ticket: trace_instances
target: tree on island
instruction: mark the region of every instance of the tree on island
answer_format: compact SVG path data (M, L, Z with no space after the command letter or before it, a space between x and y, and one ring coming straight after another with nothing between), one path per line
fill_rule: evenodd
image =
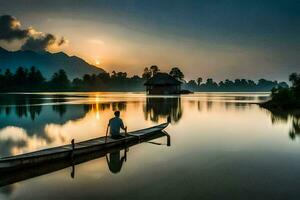
M142 78L146 80L150 79L151 77L151 72L148 68L147 66L144 70L143 75L142 73Z
M300 108L300 74L294 73L293 73L288 77L292 84L292 87L288 88L289 87L282 87L279 85L278 87L274 87L271 92L272 92L271 96L272 98L271 100L261 105L264 107L270 109L285 109L283 110L290 109L296 109Z
M183 80L184 76L183 72L177 67L173 67L169 73L169 75L170 75L179 80Z
M159 66L153 65L150 67L151 75L153 76L159 72L161 70L157 67Z
M300 99L300 74L294 73L292 73L289 77L289 81L293 82L292 83L292 87L291 88L296 98Z
M149 69L147 66L144 70L143 75L142 73L142 78L146 80L150 79L152 77L160 71L159 67L156 65L152 65Z

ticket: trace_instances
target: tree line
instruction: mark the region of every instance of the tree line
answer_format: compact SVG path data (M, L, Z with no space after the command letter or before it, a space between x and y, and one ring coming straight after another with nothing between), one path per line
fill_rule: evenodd
M185 86L187 90L188 89L194 91L201 91L205 92L216 91L239 92L263 91L268 91L272 90L272 88L282 87L283 88L287 88L289 87L287 83L283 82L273 81L264 79L260 79L256 82L252 80L240 79L231 80L227 79L223 81L218 82L218 83L213 80L212 78L207 78L206 82L202 82L202 78L198 78L197 80L189 80Z
M46 91L145 91L144 85L145 81L161 71L157 65L153 65L153 66L145 68L141 76L136 75L129 77L126 72L119 72L113 71L112 73L86 74L79 78L70 79L65 71L62 69L56 72L47 80L40 70L35 67L28 68L20 67L14 72L7 69L4 71L0 71L0 92ZM169 72L170 75L182 82L182 89L186 89L192 91L269 91L273 88L288 88L287 83L267 80L265 79L261 79L256 82L252 80L241 79L229 80L227 79L218 83L211 78L209 78L204 82L202 78L200 77L195 80L184 81L184 73L177 67L173 67Z
M72 80L70 80L66 72L62 69L54 73L48 81L39 69L33 66L29 69L20 67L14 73L7 69L3 72L0 71L0 92L10 92L39 91L141 91L145 88L143 88L144 79L138 76L127 77L127 72L117 72L113 71L111 74L107 73L91 74L86 74L80 78L76 78Z

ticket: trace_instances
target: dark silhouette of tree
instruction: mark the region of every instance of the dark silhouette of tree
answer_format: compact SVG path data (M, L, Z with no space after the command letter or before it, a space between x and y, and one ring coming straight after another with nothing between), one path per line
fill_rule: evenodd
M197 80L197 85L200 86L203 80L201 77L198 77Z
M104 81L108 81L110 78L110 77L109 73L103 72L105 73L99 73L97 77L99 78L97 79L100 79Z
M269 101L263 104L262 105L262 106L271 110L278 109L287 109L285 110L300 108L300 74L294 73L290 75L289 79L292 83L292 87L288 88L289 87L282 87L283 83L279 83L277 86L272 89L272 100Z
M208 78L206 81L205 85L209 90L213 90L217 88L218 86L216 82L214 82L212 78Z
M7 90L8 90L12 88L13 88L14 82L14 77L10 70L8 69L7 68L4 74L3 80L2 89Z
M142 78L147 80L152 77L150 76L152 75L150 70L146 67L144 70L143 75L142 73Z
M289 77L289 81L291 81L292 85L293 92L294 92L296 97L300 98L300 74L294 73L292 73Z
M79 78L75 78L74 80L73 78L72 84L75 90L76 89L78 90L82 88L83 84L83 80Z
M111 78L116 78L116 73L117 72L113 71L112 72Z
M82 77L74 78L72 82L70 82L66 73L64 70L60 70L54 73L50 80L46 80L42 74L37 68L33 66L29 70L22 67L19 67L14 74L9 69L5 70L4 75L2 69L0 72L0 92L19 91L144 91L144 82L160 70L157 66L154 65L149 68L145 67L142 77L135 75L129 78L126 72L119 72L113 71L111 75L108 73L90 74L86 74ZM252 80L240 79L236 79L233 81L227 79L218 83L216 83L211 77L204 83L202 82L202 78L200 77L195 80L191 80L187 82L183 82L183 88L187 90L196 91L226 91L230 92L247 91L269 91L273 88L288 88L288 85L284 82L280 82L261 79L257 83ZM299 74L291 74L290 79L293 85L292 87L295 94L299 97L299 78ZM180 69L175 67L168 73L179 80L183 80L184 76Z
M67 88L71 87L70 86L70 82L65 71L61 69L62 70L60 70L53 75L50 81L50 86L55 88L59 90Z
M256 85L254 81L252 80L248 80L248 87L251 88L255 87Z
M151 67L150 66L151 76L155 76L153 75L158 74L156 73L160 71L158 67L159 66L153 65Z
M183 80L184 76L183 72L177 67L173 67L169 73L170 75L179 80Z
M191 80L189 81L188 81L187 85L189 89L192 89L193 91L197 90L198 86L195 80Z
M4 81L4 75L2 73L2 69L0 69L0 89L1 91L1 87L4 85L2 85Z
M29 71L28 76L28 81L27 79L28 84L30 84L32 86L36 85L40 85L44 84L45 79L39 70L37 70L35 66L32 66Z
M125 72L118 72L116 77L119 79L126 79L127 77L127 73Z
M213 80L212 78L208 78L206 82L201 84L202 81L200 77L197 80L197 87L196 87L190 82L189 81L186 85L186 89L194 91L203 91L205 92L218 91L237 92L241 91L245 92L264 91L270 91L272 88L277 87L287 88L289 86L284 82L271 81L264 79L260 79L257 84L252 80L240 79L235 79L234 81L227 79L218 83Z
M24 67L20 67L18 68L17 68L16 72L13 78L14 80L14 84L17 86L19 86L19 88L24 88L27 84L28 74L28 70L23 68Z

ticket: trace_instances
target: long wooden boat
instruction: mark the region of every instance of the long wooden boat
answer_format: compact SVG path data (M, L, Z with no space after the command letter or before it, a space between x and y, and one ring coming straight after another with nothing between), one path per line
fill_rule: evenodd
M119 139L115 139L103 137L92 139L85 141L57 147L46 149L24 154L9 157L5 157L0 159L0 172L14 171L15 170L22 169L47 163L56 162L60 160L70 160L80 156L94 152L101 151L107 151L121 146L124 147L124 146L129 147L136 144L153 139L158 135L162 133L161 131L167 127L169 123L164 123L159 125L144 129L131 132L129 132L125 138Z

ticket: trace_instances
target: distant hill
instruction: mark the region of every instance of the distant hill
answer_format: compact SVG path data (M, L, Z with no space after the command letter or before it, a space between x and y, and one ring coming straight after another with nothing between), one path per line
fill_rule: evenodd
M85 74L90 74L94 73L96 74L100 73L105 72L104 70L95 66L89 64L81 58L74 56L69 56L62 52L56 53L44 52L24 51L18 50L20 51L8 51L0 47L0 68L2 71L6 69L11 69L9 70L14 71L20 66L28 68L32 66L36 66L42 73L46 78L50 78L54 73L60 69L64 69L67 73L70 78L80 77Z

